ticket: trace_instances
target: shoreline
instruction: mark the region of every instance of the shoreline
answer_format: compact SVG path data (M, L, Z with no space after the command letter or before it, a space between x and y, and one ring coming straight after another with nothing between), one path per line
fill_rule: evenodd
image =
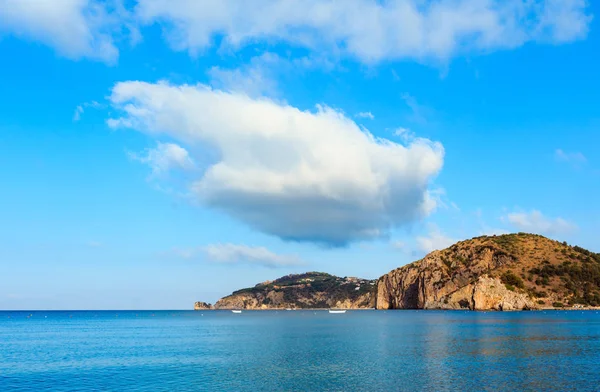
M99 310L91 309L73 309L59 310L55 309L49 310L40 309L28 310L21 309L17 310L12 310L0 309L0 313L41 313L39 312L54 313L83 312L103 312L124 313L147 312L188 312L211 311L223 311L225 312L233 310L254 311L288 311L286 308L252 309L226 308L228 309L136 309L103 309ZM576 308L570 307L558 308L548 307L546 308L541 308L525 310L481 310L459 309L385 309L363 308L348 308L344 309L332 308L302 308L290 309L289 311L327 311L331 310L372 311L382 312L391 311L437 311L452 312L463 311L484 313L491 312L507 313L512 312L529 312L552 311L600 311L600 307L594 307Z
M217 309L194 309L194 311L230 311L234 310L253 311L323 311L336 310L369 311L376 311L380 312L391 311L445 311L452 312L463 311L484 313L491 312L505 313L524 312L551 311L589 311L600 310L600 307L572 308L574 307L555 308L551 307L549 308L528 309L510 310L497 310L493 309L483 310L459 309L385 309L363 308L348 308L344 309L330 308L301 308L288 310L284 308L254 309L237 308Z

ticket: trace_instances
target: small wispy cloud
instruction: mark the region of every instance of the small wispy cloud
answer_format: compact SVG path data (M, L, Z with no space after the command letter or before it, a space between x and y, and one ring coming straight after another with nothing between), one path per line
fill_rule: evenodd
M280 84L285 75L299 73L314 69L329 71L335 68L335 64L325 56L312 55L296 58L284 57L272 52L265 52L251 58L248 62L235 67L225 67L213 66L206 72L212 88L233 92L242 93L252 97L269 97L276 100L281 97Z
M413 141L416 137L415 133L410 130L410 129L402 127L398 127L400 128L395 129L393 133L394 136L398 137L405 143L409 143Z
M276 74L279 69L288 64L276 54L267 52L259 56L253 57L249 63L237 68L224 68L215 66L211 68L207 72L213 87L229 91L241 92L253 96L276 96L278 93L278 86L276 80Z
M200 248L191 248L187 249L175 248L170 252L165 252L166 255L171 254L183 259L192 259L196 257L200 252Z
M442 250L452 245L457 242L457 240L447 235L435 224L430 223L427 226L427 230L422 234L410 239L400 240L393 240L389 242L389 246L394 249L402 252L413 257L421 257L425 254L428 254L436 250Z
M408 93L404 93L400 96L404 102L412 112L409 118L410 121L423 124L428 122L428 118L432 116L432 109L426 106L419 103L415 97Z
M156 148L148 149L143 154L131 153L128 154L131 159L148 165L152 171L152 176L159 176L165 174L169 171L176 168L183 169L191 169L195 167L195 163L185 148L173 143L164 143L158 142Z
M416 238L417 250L424 252L429 253L435 250L441 250L446 248L457 242L457 240L448 236L443 233L437 225L430 224L428 234L423 236L419 236Z
M304 263L298 256L292 255L283 255L275 253L264 247L257 247L227 243L228 244L215 244L205 247L204 250L209 259L215 262L227 264L243 264L258 265L270 268L277 268L282 267L303 265Z
M391 247L395 249L401 250L405 250L407 245L406 244L405 242L399 240L395 240L390 242Z
M560 148L555 151L555 159L560 162L568 163L574 166L579 166L587 162L587 158L580 152L566 152Z
M291 255L279 254L261 246L251 246L239 244L225 243L218 243L196 248L184 249L174 249L173 254L184 259L194 259L203 256L212 262L221 264L236 265L255 265L270 268L278 268L303 265L307 264L297 255Z
M360 112L355 115L358 118L370 119L372 120L375 118L373 114L370 112Z
M98 109L102 109L106 107L106 105L101 104L96 101L92 101L90 102L86 102L82 104L77 106L74 112L73 118L73 122L78 122L81 118L87 108Z
M562 218L549 218L545 216L539 210L533 210L529 212L516 212L510 213L500 219L507 222L521 231L542 234L546 234L550 235L555 234L564 234L572 232L578 229L576 225Z
M476 222L479 227L478 231L478 235L483 235L488 236L509 234L511 232L506 229L501 227L493 226L488 225L484 218L484 212L482 208L476 208L472 213L475 218ZM506 220L501 218L504 222Z
M85 245L91 248L98 248L103 246L103 243L98 241L88 241Z
M73 121L76 122L80 120L81 119L81 115L84 113L84 109L82 105L78 105L75 110L73 117Z

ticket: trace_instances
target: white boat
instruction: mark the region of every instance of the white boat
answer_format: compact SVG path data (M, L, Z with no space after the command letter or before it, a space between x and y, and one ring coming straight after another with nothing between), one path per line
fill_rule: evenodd
M346 310L335 310L329 309L329 313L334 314L341 314L346 313Z
M237 314L242 313L242 310L232 310L231 309L232 313L236 313Z

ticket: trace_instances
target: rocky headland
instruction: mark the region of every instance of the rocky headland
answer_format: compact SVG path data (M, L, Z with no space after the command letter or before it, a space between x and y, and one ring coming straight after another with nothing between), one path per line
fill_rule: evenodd
M199 301L194 303L194 310L209 310L213 309L213 306L211 304L204 302Z
M340 308L345 309L374 308L376 295L376 281L350 277L343 278L320 272L310 272L302 274L288 275L273 281L267 281L250 288L241 289L221 299L214 304L214 309L263 309Z
M589 251L537 235L521 233L496 236L483 236L460 242L446 249L430 253L425 258L392 271L378 280L377 309L460 309L483 310L525 310L543 308L562 308L566 306L587 307L600 305L600 255Z
M554 308L580 308L600 306L600 254L533 234L520 233L497 236L483 236L459 242L446 249L432 252L422 259L394 270L375 280L346 277L342 278L319 272L285 276L276 280L260 283L253 287L239 290L219 300L214 306L201 302L195 303L195 309L277 309L328 308L361 309L371 308L384 309L460 309L483 310L526 310Z

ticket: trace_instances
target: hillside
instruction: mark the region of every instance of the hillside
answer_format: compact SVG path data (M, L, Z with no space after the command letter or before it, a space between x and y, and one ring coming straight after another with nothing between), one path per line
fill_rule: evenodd
M319 308L375 308L376 281L348 277L342 278L319 272L309 272L304 274L288 275L273 281L269 281L258 284L254 287L242 289L234 292L230 295L221 299L214 305L214 309L254 309Z
M392 271L378 280L377 309L440 309L511 310L574 306L600 306L600 255L576 246L572 246L537 235L521 233L498 236L483 236L460 242L446 249L430 253L423 259Z

